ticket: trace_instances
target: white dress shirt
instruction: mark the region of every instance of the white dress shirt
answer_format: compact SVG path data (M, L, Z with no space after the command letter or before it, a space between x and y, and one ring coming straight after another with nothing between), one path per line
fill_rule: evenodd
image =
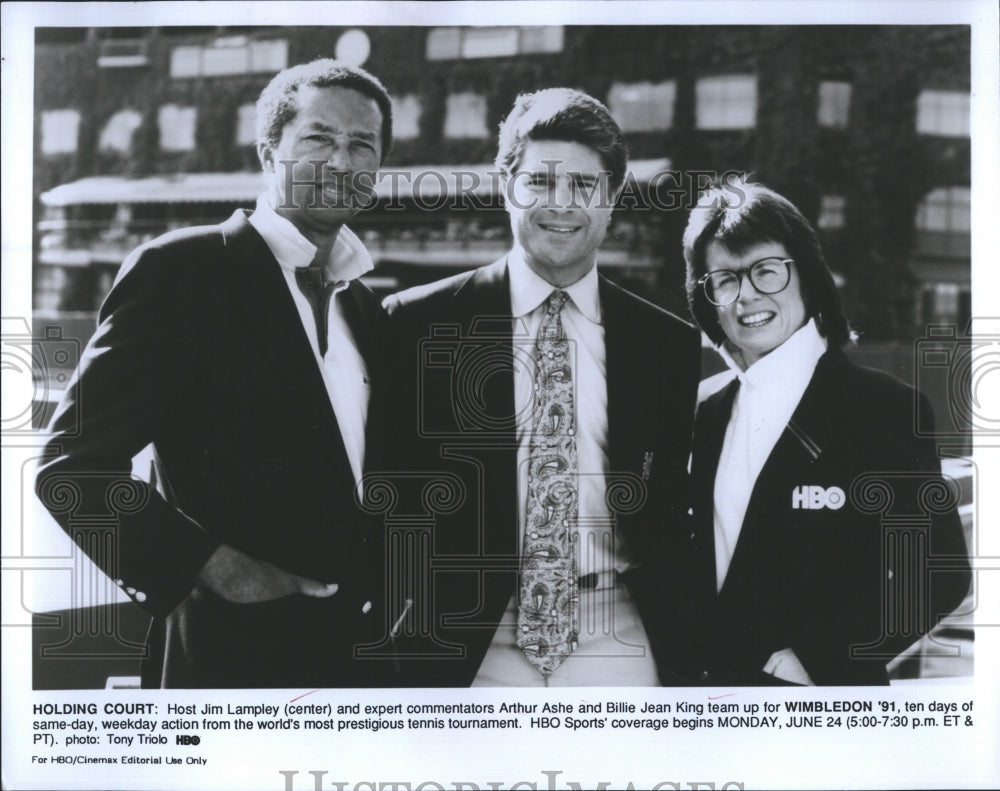
M748 505L759 474L799 403L820 358L827 349L827 341L818 332L814 320L810 320L780 346L743 371L722 346L718 350L740 382L725 435L714 482L714 529L717 589L721 590L740 534Z
M348 287L349 282L374 268L371 256L356 235L345 226L340 229L325 266L329 282L335 282L336 286L329 302L327 351L325 357L320 356L316 322L312 307L298 285L295 270L310 266L318 249L300 233L291 222L276 214L266 194L258 198L256 208L248 220L263 238L279 264L310 343L340 429L356 484L360 486L365 454L365 432L370 394L368 372L337 295Z

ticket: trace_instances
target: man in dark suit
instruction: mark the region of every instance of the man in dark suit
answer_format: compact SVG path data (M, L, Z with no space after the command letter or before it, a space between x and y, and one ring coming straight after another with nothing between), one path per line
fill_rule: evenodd
M390 560L406 570L393 583L392 609L403 684L436 686L655 685L658 679L641 613L662 591L653 572L659 554L680 531L699 362L699 336L690 325L612 284L596 272L596 259L627 171L623 133L602 104L579 91L558 88L521 96L501 128L497 160L514 238L512 252L489 266L386 299L385 337L395 376L396 407L391 409L400 498L393 511L434 517L430 530L390 531Z
M368 252L344 224L370 196L370 181L388 151L391 138L391 104L383 85L367 72L327 59L287 69L272 80L258 99L258 151L268 185L253 213L239 211L223 224L172 232L140 247L126 260L101 310L98 327L53 422L46 460L37 478L37 493L61 525L108 576L153 617L143 686L198 687L369 686L379 681L377 663L356 661L354 646L377 637L382 599L380 531L356 504L356 489L375 452L378 404L370 395L379 375L372 334L377 300L356 278L373 266ZM156 459L155 486L131 478L132 458L151 443Z

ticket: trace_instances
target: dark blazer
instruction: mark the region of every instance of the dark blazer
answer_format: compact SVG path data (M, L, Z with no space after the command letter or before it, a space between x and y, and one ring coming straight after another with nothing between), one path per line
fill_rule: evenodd
M717 594L714 547L713 498L716 470L739 381L735 381L706 400L697 411L693 460L695 530L691 533L689 576L678 573L694 604L682 643L694 647L682 672L690 679L714 685L775 683L760 671L773 651L792 647L815 684L888 684L885 663L926 632L963 600L970 583L969 561L957 511L958 493L943 483L933 440L914 436L915 391L889 375L855 365L837 348L824 353L800 402L757 479L723 588ZM800 486L820 487L816 495ZM921 410L931 413L925 399Z
M400 598L414 602L400 625L401 683L413 686L465 686L472 682L516 586L519 561L516 468L517 449L513 366L518 355L534 355L534 340L512 331L510 288L505 258L492 265L387 298L382 335L393 370L395 399L389 411L396 468L407 472L398 491L410 494L395 506L395 514L418 513L418 520L395 520L402 528L394 534L390 517L389 543L401 545L409 528L410 569L389 607L400 613ZM686 511L686 470L700 360L699 335L690 325L601 278L599 288L606 342L609 475L607 499L618 528L649 574L668 537L685 535L680 525ZM644 575L635 573L634 590L647 589Z
M334 412L285 279L267 245L241 211L220 225L172 232L140 247L127 259L100 312L99 325L53 421L46 460L37 477L38 495L63 527L101 568L155 618L150 635L150 660L143 669L144 685L183 687L347 686L373 683L373 664L353 662L353 644L372 640L382 620L380 525L354 504L354 481ZM221 542L292 572L341 586L328 600L295 596L249 605L231 604L195 582L200 568ZM377 301L367 288L355 281L342 298L376 391L381 371L372 333ZM132 457L151 442L157 457L157 489L129 477ZM374 397L369 412L369 456L377 455L380 406Z

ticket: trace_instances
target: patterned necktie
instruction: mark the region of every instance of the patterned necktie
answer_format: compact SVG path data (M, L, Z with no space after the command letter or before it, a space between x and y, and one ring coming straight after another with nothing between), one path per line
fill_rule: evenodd
M307 267L298 267L295 272L296 280L300 290L309 302L313 313L316 325L320 356L325 357L328 346L328 316L330 300L337 286L337 280L327 283L323 269L317 265L311 265Z
M575 438L576 418L574 403L572 365L560 314L568 298L565 292L556 289L546 300L545 311L536 341L536 357L532 427L529 456L527 508L522 550L517 644L527 659L548 681L548 677L576 647L579 632L577 543L578 497L578 458Z

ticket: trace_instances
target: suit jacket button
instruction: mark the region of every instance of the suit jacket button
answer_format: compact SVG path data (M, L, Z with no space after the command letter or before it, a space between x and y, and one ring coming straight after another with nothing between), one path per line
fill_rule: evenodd
M372 609L373 605L371 601L366 601L362 606L361 610L363 614L367 614Z
M130 596L134 596L136 593L136 589L131 587L126 587L125 592Z
M137 602L142 603L146 601L147 595L142 591L137 591L134 598Z

